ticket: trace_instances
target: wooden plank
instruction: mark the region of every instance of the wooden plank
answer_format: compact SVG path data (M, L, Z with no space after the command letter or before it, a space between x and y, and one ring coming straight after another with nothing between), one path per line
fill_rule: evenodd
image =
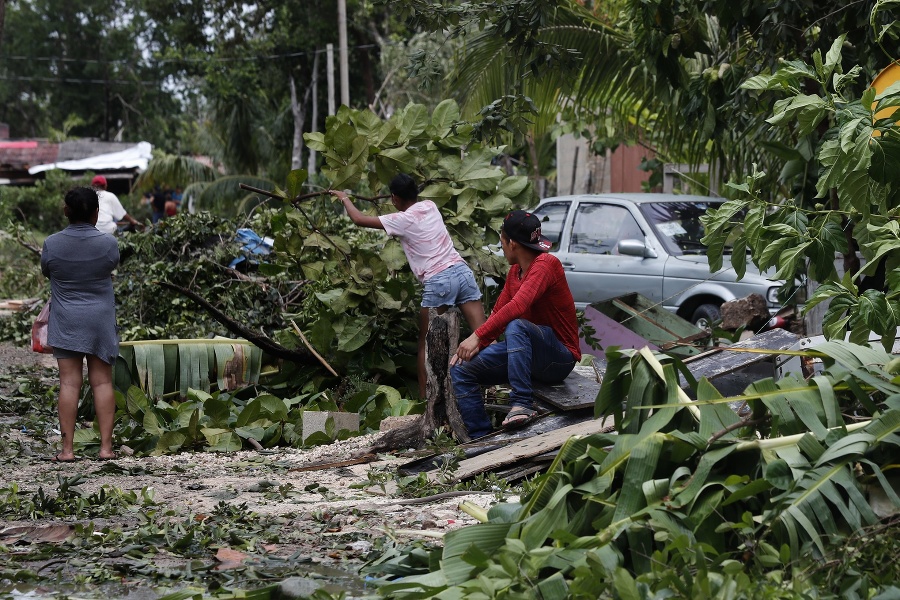
M612 427L614 420L610 417L605 420L593 419L510 444L504 448L485 453L473 458L461 461L458 469L454 474L454 482L461 481L485 472L516 463L524 459L534 457L561 447L570 437L577 436L589 435L601 432L607 426ZM430 474L429 479L436 482L437 474Z
M462 450L466 458L471 458L506 446L515 442L593 419L592 412L587 414L580 414L572 412L567 412L562 414L549 414L539 418L524 428L509 431L499 430L470 442L461 444L453 450ZM455 459L456 453L453 451L445 453L432 453L403 464L396 469L400 475L411 475L432 470L441 466L448 460Z
M564 411L569 411L593 407L600 387L598 375L602 377L602 372L598 373L593 366L576 366L572 373L561 383L552 385L535 382L533 386L534 397Z
M797 342L798 336L783 329L773 329L727 347L716 349L683 361L696 379L706 377L710 380L771 358L772 354L734 351L728 350L751 349L780 350L788 349ZM687 383L682 376L682 388ZM772 375L774 377L774 363Z
M530 475L545 471L551 463L551 461L542 461L535 463L528 463L504 470L496 473L497 476L510 482L514 482L524 478Z

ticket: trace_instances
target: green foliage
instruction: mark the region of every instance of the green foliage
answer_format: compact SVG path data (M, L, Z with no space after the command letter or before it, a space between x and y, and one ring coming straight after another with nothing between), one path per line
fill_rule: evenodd
M7 2L3 35L4 58L0 86L0 122L10 124L12 137L71 139L76 136L110 140L118 134L135 141L146 140L156 145L176 145L181 133L177 124L183 108L178 96L164 86L166 79L173 71L171 66L149 57L147 32L157 26L142 9L143 2L132 0L106 0L99 2L70 2L63 0L40 0L33 2Z
M193 450L205 450L215 452L231 452L260 445L266 448L285 445L296 447L326 443L350 437L351 431L336 429L333 418L326 420L325 432L315 432L303 438L303 413L310 410L337 410L337 406L327 401L323 394L305 394L287 399L279 398L271 394L242 394L240 390L234 393L218 391L211 393L189 388L185 401L169 402L163 399L152 400L137 387L132 387L123 392L116 391L117 418L122 424L115 435L139 454L161 455ZM81 448L99 443L99 432L95 430L77 430L75 441Z
M503 593L504 597L583 598L664 597L733 598L870 598L881 592L892 593L896 566L881 565L867 571L865 564L897 549L897 515L884 526L865 499L866 486L876 486L899 507L900 499L887 477L900 449L900 382L887 369L891 356L877 349L835 341L816 348L827 368L812 380L758 381L739 398L723 398L704 378L689 409L677 393L676 364L669 358L631 350L612 355L598 402L599 413L615 417L619 434L600 434L567 440L550 468L518 503L498 504L489 510L481 524L453 531L410 576L394 579L391 568L379 591L390 598L482 598ZM751 403L753 415L741 421L726 405L740 399ZM874 542L865 557L846 555L848 543L856 549L863 538ZM404 562L396 556L389 564Z
M267 268L267 272L300 273L311 283L299 318L308 341L336 367L362 379L377 374L396 375L403 360L412 372L419 287L407 264L400 243L379 233L359 230L341 215L343 211L328 194L297 196L307 176L303 170L292 172L286 191L277 192L285 201L283 211L271 220L279 261ZM424 183L419 197L436 202L458 250L479 277L502 277L506 268L485 246L497 242L499 222L512 207L532 204L532 189L525 177L509 176L490 163L501 150L468 142L469 125L461 121L457 104L445 100L429 116L424 106L411 104L385 121L369 111L355 111L342 107L335 116L329 117L326 132L306 135L307 143L324 157L323 173L332 189L355 188L363 195L380 192L398 171L408 172ZM376 215L382 211L376 203Z
M17 236L10 235L8 231L0 230L0 299L21 299L38 298L44 295L48 284L40 269L34 253L21 245L18 240L24 238L24 228L20 226L13 231ZM0 338L24 341L30 334L30 324L19 319L4 318L0 318ZM37 303L31 315L32 322L43 303ZM30 240L29 244L35 247L39 247L37 240Z
M0 187L0 223L5 224L12 223L7 228L23 225L26 229L49 234L64 229L68 224L63 212L63 199L67 190L77 186L88 186L93 174L87 173L74 181L67 172L56 169L46 171L46 178L37 180L34 186L15 187L6 185Z
M298 283L285 276L258 280L252 277L240 278L225 270L228 263L241 252L234 238L238 224L206 212L193 214L182 212L176 217L167 219L146 233L128 234L120 238L121 261L114 280L118 320L123 341L174 338L208 338L215 335L228 336L228 331L204 310L179 294L161 287L157 282L164 281L200 293L215 304L219 310L253 329L271 332L285 326L281 313L269 306L283 306L283 296ZM265 231L265 220L247 224Z
M153 489L143 488L139 492L126 491L110 486L103 486L97 491L89 494L79 487L89 481L84 475L76 475L69 477L57 475L58 487L55 495L49 494L40 486L30 499L24 497L26 493L15 484L0 489L0 515L13 520L34 520L43 518L66 517L78 519L114 516L122 512L140 507L146 508L154 506Z
M223 391L258 383L262 365L262 351L257 347L243 340L220 338L213 340L176 340L122 343L114 371L114 382L117 388L124 391L133 384L149 395L157 397L175 395L181 398L186 397L188 389L196 389L209 393L212 382Z
M846 39L839 37L824 57L817 51L811 64L789 60L773 74L756 76L744 84L745 89L777 91L787 96L775 103L769 124L789 130L798 140L789 160L819 167L814 204L804 195L781 202L771 202L765 190L765 174L756 170L742 182L728 185L739 196L704 217L712 269L720 268L725 244L734 246L733 258L741 258L745 247L760 269L776 268L776 278L787 279L807 273L814 281L825 282L808 301L806 309L830 299L822 328L829 338L843 338L847 332L855 343L865 343L871 331L880 336L886 349L892 345L900 319L900 199L894 166L900 158L900 133L894 125L895 116L875 119L876 112L900 104L900 86L894 85L878 96L872 87L859 97L851 91L861 71L857 66L845 72L842 67L842 49ZM867 262L864 268L839 280L834 263L835 254L853 254L857 248ZM888 276L861 279L863 275L873 276L879 269ZM804 148L811 148L811 155L802 153Z

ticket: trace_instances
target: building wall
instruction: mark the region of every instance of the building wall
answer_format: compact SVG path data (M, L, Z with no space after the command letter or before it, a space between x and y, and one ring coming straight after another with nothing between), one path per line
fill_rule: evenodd
M650 176L649 172L642 171L638 168L643 158L650 159L655 157L653 151L641 146L628 146L620 145L611 153L610 164L611 179L610 192L643 192L642 183L647 182Z
M610 191L610 162L608 154L604 155L597 155L592 153L586 139L567 134L557 139L557 170L556 195L595 193L604 193Z

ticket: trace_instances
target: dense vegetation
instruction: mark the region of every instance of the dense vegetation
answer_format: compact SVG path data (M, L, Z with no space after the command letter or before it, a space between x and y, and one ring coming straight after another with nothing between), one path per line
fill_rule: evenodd
M900 446L900 360L884 352L836 341L816 348L826 367L809 382L797 377L758 381L739 398L723 398L707 380L698 382L696 403L680 392L675 362L645 350L613 355L598 398L596 414L614 416L617 432L569 439L545 475L539 477L519 503L498 504L485 513L474 507L470 512L485 522L447 534L442 547L401 549L372 564L369 571L386 574L381 594L394 598L736 598L890 598L900 592L895 584L900 571L891 557L899 550L900 500L890 482ZM726 403L738 400L748 402L752 414L742 419Z
M866 87L880 64L875 57L897 40L896 2L879 0L859 4L776 1L764 9L752 3L631 1L505 0L493 3L443 3L405 0L391 4L416 27L467 38L456 79L461 100L483 101L483 109L448 101L376 111L343 107L304 142L320 157L318 176L288 165L287 80L298 74L283 65L221 67L246 43L256 51L294 50L292 28L278 27L253 40L220 2L222 45L198 37L185 54L215 53L212 72L191 71L219 95L208 132L231 176L204 183L205 194L234 184L237 173L268 181L268 203L235 221L206 214L179 217L151 231L122 238L124 263L116 282L125 339L232 335L193 301L156 284L163 281L195 292L235 319L293 349L304 347L291 322L341 375L336 377L315 363L264 376L244 390L183 388L184 381L163 384L160 398L147 378L129 371L137 386L118 398L128 438L142 452L170 452L185 448L235 449L252 439L267 444L302 444L295 433L301 407L365 407L374 416L411 410L404 390L413 372L415 285L396 243L351 227L323 190L346 187L375 215L385 183L400 169L425 181L423 196L438 202L461 253L484 277L501 272L485 245L495 242L497 221L507 209L534 202L533 182L499 166L512 146L528 147L532 176L546 143L561 130L593 136L598 150L631 139L649 140L668 161L712 164L733 180L728 204L706 221L715 261L727 243L760 265L824 282L812 303L831 300L824 330L835 340L808 354L825 364L813 377L758 381L744 392L751 416L739 418L706 380L696 384L694 404L680 393L677 361L646 352L614 354L597 405L597 415L614 415L620 433L569 440L546 475L529 484L520 504L502 504L479 516L486 522L448 535L441 546L399 547L372 565L372 572L385 575L381 592L390 597L539 598L889 598L897 596L897 464L900 423L900 372L888 348L900 319L898 200L896 116L874 116L897 105L897 87L877 95ZM275 251L247 274L224 269L239 251L230 236L244 224L276 239ZM866 290L851 263L844 281L835 280L834 251L854 257L857 249L868 262L863 275L885 274ZM43 210L28 210L26 223L43 228ZM25 336L22 320L4 325L6 335ZM415 69L440 72L424 51ZM842 340L864 343L873 330L885 346L872 348ZM165 370L166 350L158 350L155 367ZM871 508L879 497L888 510Z

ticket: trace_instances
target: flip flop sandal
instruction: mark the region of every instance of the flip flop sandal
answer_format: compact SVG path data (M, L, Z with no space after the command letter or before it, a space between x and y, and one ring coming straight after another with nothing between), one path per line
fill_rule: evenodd
M75 457L71 459L63 459L59 458L61 452L49 457L43 457L45 461L56 463L71 463L78 462L79 458Z
M535 419L539 414L534 410L522 407L514 407L508 414L502 423L501 427L504 429L517 429L525 426Z

